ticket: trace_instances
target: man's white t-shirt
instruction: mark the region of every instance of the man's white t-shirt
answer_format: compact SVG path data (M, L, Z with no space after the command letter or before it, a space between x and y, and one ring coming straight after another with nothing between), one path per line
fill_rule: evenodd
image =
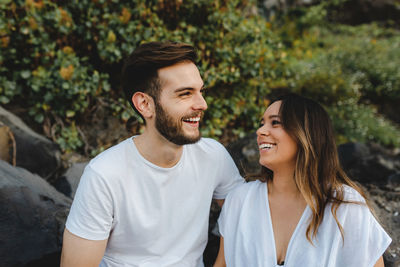
M215 140L203 138L197 143L183 146L183 151L180 161L172 168L162 168L153 164L142 157L131 138L105 151L89 162L81 178L65 227L72 233L80 237L91 240L103 240L108 238L107 247L100 266L114 267L127 266L149 267L174 266L196 267L203 266L202 255L207 242L209 213L212 198L223 199L230 190L243 181L232 159L224 147Z
M336 222L332 214L330 204L326 207L322 223L319 227L313 246L306 238L306 231L311 214L311 209L307 206L292 236L287 249L284 267L372 267L382 255L391 242L391 239L375 219L366 205L362 204L341 204L337 211L337 217L344 230L344 244ZM277 267L277 261L274 237L269 205L267 184L259 181L253 181L239 186L229 193L226 199L218 221L220 232L224 239L224 247L225 259L228 267L241 267L245 266L260 267ZM348 186L344 186L345 200L365 203L365 201L357 191Z

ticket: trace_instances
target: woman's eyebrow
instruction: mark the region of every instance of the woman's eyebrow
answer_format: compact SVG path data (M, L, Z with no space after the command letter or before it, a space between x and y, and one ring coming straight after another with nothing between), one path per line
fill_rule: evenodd
M270 119L276 118L280 119L280 116L278 115L270 115L269 118Z

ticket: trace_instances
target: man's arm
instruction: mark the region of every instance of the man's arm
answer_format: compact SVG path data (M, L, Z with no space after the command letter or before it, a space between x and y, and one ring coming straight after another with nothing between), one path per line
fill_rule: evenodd
M79 237L73 234L66 229L65 229L63 237L63 242L61 258L61 267L90 267L99 266L101 260L104 254L108 239L104 240L90 240Z

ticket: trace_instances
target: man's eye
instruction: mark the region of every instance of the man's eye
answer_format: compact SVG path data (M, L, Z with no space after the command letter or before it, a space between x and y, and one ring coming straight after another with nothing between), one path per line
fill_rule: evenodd
M190 92L184 92L180 94L178 95L180 96L186 96L190 95Z
M271 124L274 126L274 125L278 125L282 123L281 122L277 120L272 120Z

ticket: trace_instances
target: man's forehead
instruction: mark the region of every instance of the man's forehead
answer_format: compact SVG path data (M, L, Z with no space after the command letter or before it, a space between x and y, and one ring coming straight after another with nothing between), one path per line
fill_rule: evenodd
M176 89L185 87L192 88L203 87L203 81L201 77L198 69L194 63L190 62L183 62L174 65L159 69L158 74L159 81L162 88L167 87L167 88L172 87Z

